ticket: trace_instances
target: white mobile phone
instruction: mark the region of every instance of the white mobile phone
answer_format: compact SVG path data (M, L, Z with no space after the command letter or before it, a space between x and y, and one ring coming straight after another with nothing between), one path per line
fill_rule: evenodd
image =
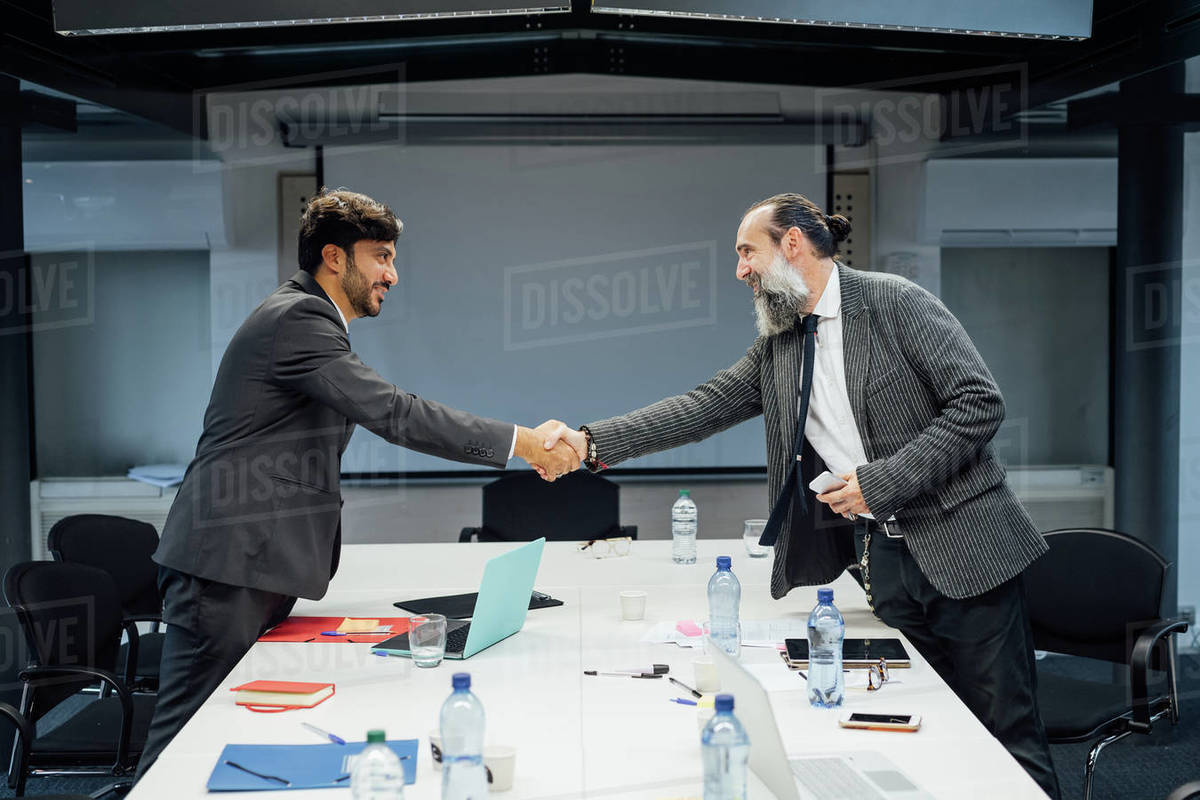
M914 732L919 729L921 722L921 716L908 714L887 714L852 712L847 712L839 720L839 726L846 728L910 732Z
M809 484L809 488L817 494L822 494L834 490L842 488L847 485L846 481L826 470L819 475Z

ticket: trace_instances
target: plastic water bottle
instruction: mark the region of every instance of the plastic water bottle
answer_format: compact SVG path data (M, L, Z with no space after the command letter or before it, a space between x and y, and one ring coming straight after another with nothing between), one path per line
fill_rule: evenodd
M672 532L673 546L672 553L674 564L692 564L696 563L697 520L698 516L697 507L690 497L690 491L685 489L679 491L679 497L672 506Z
M845 690L843 668L843 644L845 629L844 617L833 604L833 589L821 587L818 591L818 603L810 614L807 625L809 648L809 663L807 689L811 705L815 707L831 708L842 706Z
M386 744L386 738L384 730L372 730L367 733L367 745L356 757L350 778L351 797L355 800L404 800L404 772L400 759Z
M749 755L750 741L743 726L733 713L734 697L728 694L718 694L715 699L715 714L706 725L701 735L702 760L704 769L704 800L743 800L747 795L747 767Z
M470 691L471 681L469 673L455 673L452 678L453 692L443 704L440 714L440 730L443 757L442 780L442 800L487 800L487 776L482 757L485 725L485 714L481 701Z
M709 636L713 643L735 658L740 654L739 615L741 588L738 580L731 570L731 557L726 555L716 558L717 569L708 582L707 589L709 609Z

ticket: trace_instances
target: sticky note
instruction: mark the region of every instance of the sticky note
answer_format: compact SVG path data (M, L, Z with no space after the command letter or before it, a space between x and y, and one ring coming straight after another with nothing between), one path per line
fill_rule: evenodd
M373 632L379 625L379 619L363 619L345 618L336 630L340 633L364 633Z

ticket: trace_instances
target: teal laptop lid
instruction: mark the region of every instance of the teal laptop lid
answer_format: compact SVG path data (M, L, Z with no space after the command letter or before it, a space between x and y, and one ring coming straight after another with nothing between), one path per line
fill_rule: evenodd
M446 659L465 659L517 632L523 627L545 542L543 537L489 559L485 567L472 617L462 650L454 653L448 641ZM410 657L406 633L377 644L371 651L376 653ZM448 632L467 625L451 619L448 623Z
M544 536L507 553L489 559L486 565L462 657L467 658L522 629L528 612L529 600L536 578L545 542Z

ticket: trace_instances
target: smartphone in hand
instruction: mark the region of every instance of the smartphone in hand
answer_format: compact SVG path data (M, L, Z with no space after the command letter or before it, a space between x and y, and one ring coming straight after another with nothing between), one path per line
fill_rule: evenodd
M809 484L809 488L817 494L823 494L827 492L843 488L847 485L846 481L826 470L819 475Z

